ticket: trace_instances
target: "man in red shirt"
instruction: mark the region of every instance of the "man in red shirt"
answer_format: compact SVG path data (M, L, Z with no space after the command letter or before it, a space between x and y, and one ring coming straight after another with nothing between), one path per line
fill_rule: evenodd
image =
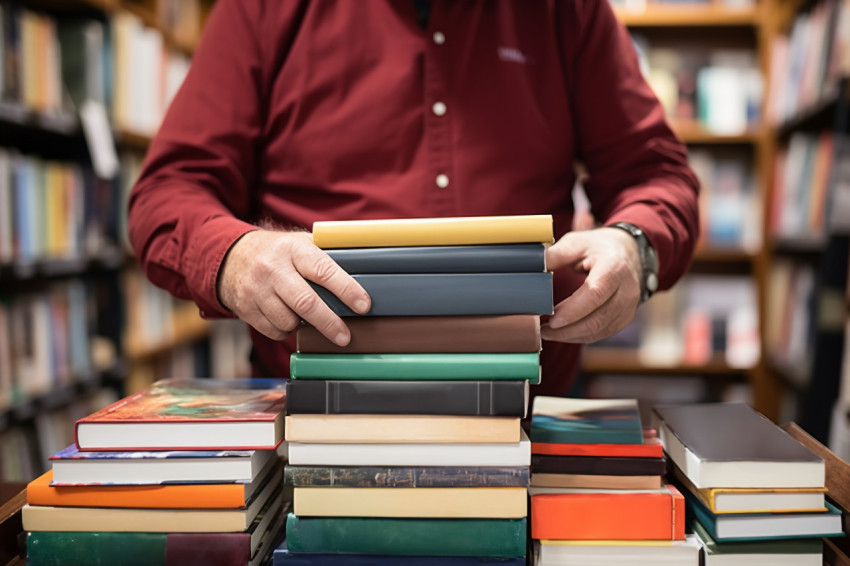
M557 241L547 252L548 267L555 272L556 313L543 325L543 382L536 393L564 394L576 373L579 345L614 334L631 320L642 296L673 284L688 267L697 234L697 182L687 165L685 151L665 121L663 110L641 76L629 36L615 18L607 0L381 0L334 2L327 0L217 0L188 76L150 149L142 175L131 195L129 214L131 242L150 279L179 297L195 300L205 318L237 316L252 326L254 373L287 377L292 340L283 341L303 318L340 345L350 340L347 328L311 291L305 279L324 285L358 313L369 309L367 293L313 245L307 229L318 220L552 213ZM574 161L583 161L590 175L585 185L595 218L606 227L571 233ZM657 253L658 270L647 259Z

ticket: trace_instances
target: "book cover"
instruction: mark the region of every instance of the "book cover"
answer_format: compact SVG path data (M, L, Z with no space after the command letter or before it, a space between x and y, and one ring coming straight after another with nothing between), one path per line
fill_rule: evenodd
M516 443L520 441L520 419L509 417L451 416L437 415L321 415L300 414L286 416L286 442L313 443L346 443L375 444L389 443L408 444L483 443Z
M553 299L552 274L547 272L535 273L437 274L364 274L351 276L371 297L371 307L368 313L361 315L351 310L335 295L320 285L310 282L311 286L334 313L342 317L379 316L501 315L528 314L553 314Z
M293 497L293 511L297 517L346 517L419 518L513 519L527 517L527 493L525 487L421 488L295 487Z
M667 452L673 461L697 488L819 488L824 486L824 461L748 405L740 403L716 403L655 407L653 411L653 420Z
M505 244L499 245L453 246L417 246L395 247L326 249L325 252L341 267L350 274L433 273L529 273L546 271L545 256L545 246L541 244Z
M340 347L330 341L310 325L301 325L297 331L297 349L301 353L391 354L396 353L533 353L541 350L540 317L535 315L505 315L499 316L351 317L346 320L352 339L346 347Z
M285 382L281 380L256 380L170 379L157 382L151 388L120 400L76 422L76 444L82 450L145 450L162 448L181 449L274 449L282 438L285 407Z
M618 457L637 458L663 458L663 446L659 438L647 438L644 444L573 444L532 442L532 453L541 455L560 456Z
M533 403L530 439L536 443L573 444L643 444L643 433L636 399L581 399L541 396L536 396Z
M690 524L704 551L706 566L730 562L736 556L741 564L761 564L773 566L822 566L823 542L819 539L810 538L804 539L782 539L762 541L742 541L719 543L715 541L699 521L692 521Z
M314 222L313 227L313 240L315 245L323 249L398 246L434 246L521 243L550 243L554 241L552 215L519 215L515 216L493 216L338 221Z
M284 483L296 487L379 487L383 488L484 487L527 487L529 482L529 467L452 467L442 466L424 467L368 466L298 466L286 465L284 473Z
M273 566L396 566L400 564L407 566L526 566L526 557L471 557L449 556L417 556L350 554L308 553L297 553L289 551L285 542L274 551Z
M430 556L524 557L526 553L526 519L429 519L341 518L300 517L290 513L286 525L286 539L290 552Z
M531 537L535 539L576 540L683 540L685 536L685 505L683 497L675 487L668 485L659 490L645 491L617 491L529 487L531 499Z
M660 489L663 484L661 475L653 476L649 475L633 476L598 475L547 473L540 473L536 472L531 475L530 485L536 487L552 487L594 489L654 490Z
M535 541L536 566L586 566L593 565L616 566L621 565L626 566L636 564L698 566L700 562L700 544L695 535L687 534L684 540L668 541Z
M539 353L439 354L330 354L326 355L293 353L290 359L290 370L292 379L373 380L434 380L438 381L455 380L528 380L532 384L539 384L540 374Z
M341 415L345 414L382 415L441 415L519 417L524 417L528 396L528 381L522 381L370 381L348 380L311 380L298 379L287 382L287 413L292 415L303 414L316 414Z
M275 450L177 450L117 452L113 451L81 451L73 443L50 457L53 475L51 485L57 486L78 485L151 485L175 483L250 483L270 461L277 458Z
M628 476L658 476L666 473L666 458L628 458L606 457L576 456L555 456L532 454L531 469L535 473Z

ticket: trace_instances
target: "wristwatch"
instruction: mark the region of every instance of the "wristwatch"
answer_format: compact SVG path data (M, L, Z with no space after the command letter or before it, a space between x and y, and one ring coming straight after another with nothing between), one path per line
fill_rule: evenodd
M609 225L609 227L621 229L630 234L635 240L638 246L640 260L642 271L640 304L646 302L655 292L658 288L659 283L658 274L659 267L657 254L646 235L640 228L630 223L624 222L617 222Z

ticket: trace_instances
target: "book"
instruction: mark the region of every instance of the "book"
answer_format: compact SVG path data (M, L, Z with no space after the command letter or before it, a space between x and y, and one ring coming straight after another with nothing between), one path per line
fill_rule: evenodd
M676 465L697 488L819 488L824 486L824 461L745 403L716 403L655 407L652 414L654 426L658 428L665 450Z
M692 528L699 541L704 553L704 566L822 566L823 544L821 540L811 538L797 539L781 539L769 541L737 542L718 543L698 521L693 521Z
M27 490L27 501L30 505L68 507L113 507L159 509L179 509L184 508L207 509L235 509L249 506L258 493L269 481L279 484L282 479L282 468L271 461L263 475L254 482L246 484L193 484L145 485L51 486L52 469L29 483Z
M346 414L381 415L436 415L524 417L527 404L529 387L527 381L457 381L451 382L429 381L366 381L344 380L311 380L298 379L287 382L287 414L317 414L340 415Z
M683 492L697 522L698 520L715 541L722 542L737 540L759 540L779 538L800 538L843 537L841 510L827 502L828 512L800 513L760 513L714 514L689 492Z
M640 565L663 566L699 566L700 545L696 536L688 534L684 540L666 541L535 541L536 566L635 566Z
M627 458L576 456L553 456L532 454L532 471L536 473L565 474L641 476L656 476L663 475L666 471L666 458Z
M530 437L532 442L564 444L643 444L643 433L636 399L579 399L558 397L538 396L533 401Z
M315 443L408 444L485 443L516 443L520 441L520 419L508 417L482 417L430 415L321 415L299 414L286 417L286 442Z
M356 317L349 318L345 321L351 335L350 343L344 347L338 346L326 338L311 325L301 325L297 330L297 348L300 353L346 353L350 354L365 353L497 353L501 352L528 353L539 352L541 348L540 327L540 317L535 315L502 315L502 316Z
M291 379L402 380L434 380L438 381L455 380L528 380L532 384L539 384L540 374L539 353L401 354L307 354L293 353L290 359Z
M663 458L663 446L659 438L645 439L645 444L573 444L532 442L532 454L556 456L579 456L602 457L649 458Z
M530 466L530 443L525 433L520 431L521 441L516 443L492 444L423 444L415 445L393 444L323 444L291 442L287 444L289 464L301 466L438 466L461 467L483 467L490 466L509 467Z
M110 532L98 531L86 532L36 531L28 533L27 542L28 559L33 566L51 565L60 566L89 566L93 564L114 564L148 566L206 566L212 564L219 566L261 566L274 550L282 533L289 503L285 503L283 511L259 514L245 532L221 533L194 533Z
M494 216L336 221L314 222L312 235L314 244L322 249L398 246L436 246L516 243L550 243L554 241L552 215L518 215L514 216Z
M389 488L482 487L527 487L529 482L529 467L449 467L443 466L423 467L311 466L298 466L286 465L284 472L284 484L296 487L373 487Z
M326 249L325 253L349 274L434 273L529 273L546 271L544 244L503 244L497 245L452 246L414 246L398 247Z
M77 446L82 450L99 450L208 449L274 449L283 438L283 421L285 409L285 382L281 380L191 380L170 379L156 382L151 388L127 397L77 421L75 433Z
M706 488L700 489L695 487L680 470L675 466L671 468L675 480L700 500L714 514L734 513L821 512L826 511L825 500L826 488L789 489L775 488L758 489L754 488Z
M450 556L414 556L362 554L299 553L289 552L285 541L274 551L273 566L396 566L400 563L409 566L526 566L526 557L472 557Z
M91 452L81 451L73 444L50 457L53 476L51 485L57 486L78 485L152 485L174 483L248 483L256 479L261 470L278 455L272 450L226 450L146 451L124 452L103 451Z
M293 512L299 517L380 517L411 518L477 518L510 519L527 517L527 495L525 487L422 488L296 487L293 494Z
M290 513L286 525L286 538L289 550L295 552L373 554L424 556L462 556L521 557L526 555L526 519L431 519L339 518L300 517Z
M685 504L683 497L675 487L667 485L658 490L616 491L529 487L531 499L531 538L561 540L684 540Z
M634 476L596 475L550 473L544 473L534 472L529 484L536 487L551 487L597 489L649 490L660 489L663 483L662 476L642 475Z
M23 507L23 524L26 531L60 531L65 532L88 531L117 532L157 532L161 533L180 532L241 532L248 529L261 510L273 513L283 505L281 487L270 482L254 499L248 507L240 509L151 509L41 506L27 505Z
M352 275L353 279L368 293L371 299L371 307L368 313L360 314L354 312L332 293L320 285L310 282L311 287L336 315L343 317L379 316L502 315L527 314L553 314L553 282L551 272L535 273L409 274L372 274Z

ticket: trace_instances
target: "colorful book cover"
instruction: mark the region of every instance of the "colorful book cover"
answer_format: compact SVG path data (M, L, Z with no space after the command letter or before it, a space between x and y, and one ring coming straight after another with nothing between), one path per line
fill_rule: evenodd
M644 458L663 458L663 445L658 438L645 439L645 444L567 444L532 442L532 454L558 456L619 457Z
M297 487L328 487L332 486L351 487L399 488L464 487L527 487L529 483L529 467L457 467L443 466L421 467L377 466L296 466L286 465L284 475L285 484Z
M641 444L645 441L636 399L583 399L540 396L534 398L530 436L532 443L577 444Z

